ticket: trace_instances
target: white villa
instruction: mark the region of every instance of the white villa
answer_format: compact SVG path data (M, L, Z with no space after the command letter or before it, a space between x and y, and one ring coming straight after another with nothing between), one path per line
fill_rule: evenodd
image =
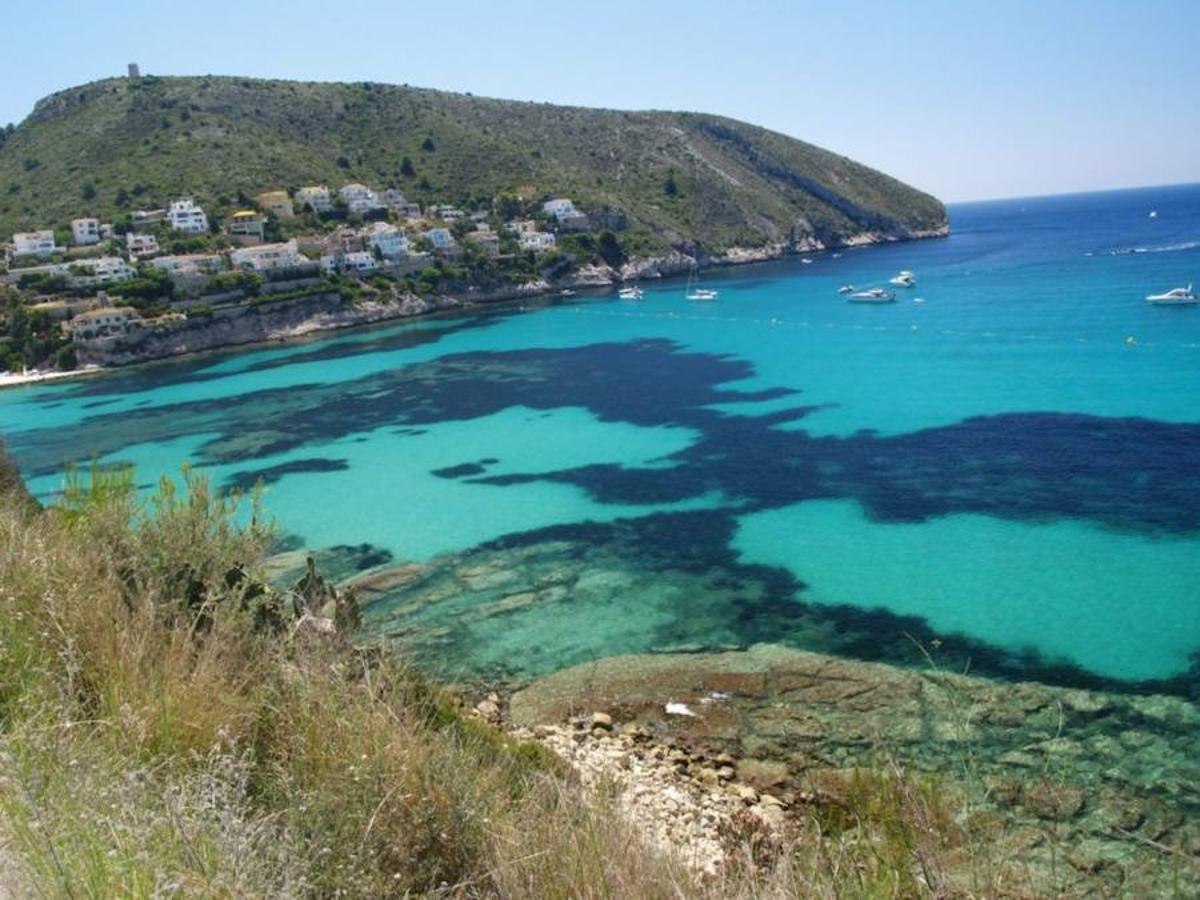
M131 324L138 320L137 311L131 307L105 307L79 314L70 322L70 329L74 339L89 339L124 334L128 331Z
M331 211L333 206L329 190L325 185L318 186L308 186L298 189L295 196L295 205L302 210L306 207L319 214Z
M99 220L95 218L79 218L71 222L73 244L80 246L98 244L102 238L102 227Z
M556 244L555 234L534 231L532 232L522 232L519 236L519 246L522 251L546 252L555 248Z
M378 263L372 253L365 251L352 251L333 255L326 255L321 258L321 265L324 270L332 273L338 271L363 274L375 271L378 267Z
M69 278L73 283L89 285L107 284L131 279L137 276L137 269L122 257L106 256L95 258L76 260L68 266Z
M456 221L465 218L466 214L463 210L449 205L441 205L433 208L432 213L435 218L445 221Z
M543 203L543 213L552 218L561 226L569 228L586 228L588 223L586 214L576 208L571 200L567 198L556 198Z
M387 223L376 222L363 229L362 236L368 246L379 251L382 256L387 259L395 259L406 255L409 249L409 243L407 237L401 229Z
M561 219L574 214L577 212L572 200L565 198L558 198L547 201L543 205L543 211L548 215L556 219Z
M201 234L208 231L208 219L202 208L197 205L189 198L184 198L171 203L167 212L167 218L172 229L185 234Z
M234 268L259 272L304 266L308 261L299 251L295 239L286 242L270 244L233 250L230 254L231 263Z
M45 258L63 249L55 245L55 236L53 230L42 230L33 232L14 234L11 245L11 256L35 256Z
M159 246L156 237L152 234L143 234L130 231L125 234L126 249L131 257L139 258L151 256L159 252Z
M341 260L341 265L344 271L357 272L365 272L374 271L377 267L377 263L372 253L364 251L358 251L343 254Z
M188 254L158 257L150 260L150 264L155 268L166 272L173 277L182 277L212 274L219 272L224 268L224 257L216 254Z
M350 212L362 214L384 208L384 206L376 192L361 184L354 183L345 185L339 190L339 195L346 204Z
M445 251L453 249L456 245L454 238L449 229L443 228L435 228L424 231L422 235L431 243L435 250Z

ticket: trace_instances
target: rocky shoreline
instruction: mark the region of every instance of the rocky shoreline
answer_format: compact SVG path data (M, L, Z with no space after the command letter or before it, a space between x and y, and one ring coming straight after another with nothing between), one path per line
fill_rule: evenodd
M77 352L81 367L76 370L0 379L0 388L101 372L105 369L243 345L284 341L317 333L466 309L485 304L512 302L550 295L565 290L608 289L627 282L682 276L698 265L702 269L767 262L802 253L901 241L930 239L949 235L949 226L903 237L865 232L829 246L812 237L794 245L778 244L755 248L734 248L715 256L700 254L691 256L676 250L662 256L635 258L616 268L606 265L586 265L558 279L539 280L494 291L472 291L426 298L411 294L399 294L383 299L352 303L333 292L272 304L255 304L217 309L210 316L169 320L133 334L80 345Z
M943 875L946 885L968 891L982 853L998 878L1019 896L1107 894L1126 889L1143 896L1200 890L1200 762L1191 745L1200 717L1196 704L1175 697L1115 695L1028 683L1006 683L937 671L908 670L759 644L740 652L638 655L603 659L537 679L504 697L495 692L475 705L475 714L554 750L591 790L617 791L618 807L652 845L681 852L683 860L706 874L718 873L729 851L728 836L749 821L780 836L853 807L861 773L892 772L934 784L950 811Z

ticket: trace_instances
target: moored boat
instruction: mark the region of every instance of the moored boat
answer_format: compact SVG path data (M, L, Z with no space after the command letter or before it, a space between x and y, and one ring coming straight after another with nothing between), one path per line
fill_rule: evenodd
M894 302L895 298L894 294L881 288L874 288L864 291L851 293L848 298L849 302L868 303L883 303Z
M1151 303L1159 305L1180 305L1195 304L1199 302L1190 282L1186 287L1177 288L1158 294L1147 295L1146 300Z
M908 288L916 287L916 279L914 273L907 270L903 270L888 281L893 285Z
M618 298L625 300L643 300L643 293L641 289L635 286L621 288L618 292Z
M693 266L690 272L685 292L685 298L691 301L709 301L717 299L719 295L718 290L699 287L698 278L698 267Z
M842 294L847 294L855 292L855 287L851 284L846 284L841 286L837 289L837 293Z

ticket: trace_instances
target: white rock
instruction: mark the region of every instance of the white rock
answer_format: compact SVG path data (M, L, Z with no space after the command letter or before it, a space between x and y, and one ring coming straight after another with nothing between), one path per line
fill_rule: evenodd
M694 717L698 716L687 704L676 702L668 702L665 706L665 710L666 714L671 715Z

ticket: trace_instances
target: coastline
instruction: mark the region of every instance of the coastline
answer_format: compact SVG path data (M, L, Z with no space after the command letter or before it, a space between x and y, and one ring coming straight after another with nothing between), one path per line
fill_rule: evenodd
M27 372L20 374L0 373L0 389L25 387L52 381L89 376L102 373L109 370L99 366L88 366L82 368L63 371L55 371L45 372L37 370Z
M717 256L690 256L677 250L661 256L634 258L619 267L586 265L553 282L543 279L490 292L469 292L426 298L408 294L392 296L392 300L358 309L348 314L321 309L299 320L277 327L267 327L195 347L181 346L111 364L93 362L74 370L17 374L0 373L0 390L27 387L52 381L102 374L131 366L248 346L279 344L328 332L409 320L414 321L467 311L477 307L500 305L538 298L550 298L564 290L608 290L643 279L660 280L685 276L695 265L699 271L771 262L798 255L948 237L949 224L941 228L902 237L875 233L853 235L840 242L829 244L810 238L791 246L778 244L757 248L735 247ZM254 307L238 306L230 309L244 314Z

